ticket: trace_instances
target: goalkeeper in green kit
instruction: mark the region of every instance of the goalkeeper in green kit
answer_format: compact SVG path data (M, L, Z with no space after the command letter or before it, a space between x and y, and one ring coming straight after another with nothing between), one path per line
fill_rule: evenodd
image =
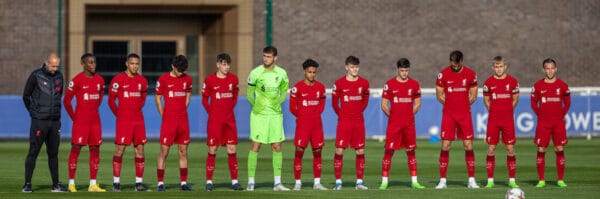
M281 184L281 172L283 159L281 149L281 142L285 139L283 127L283 117L281 105L285 100L289 85L289 81L285 70L275 64L277 57L277 49L272 46L268 46L263 49L263 64L258 66L251 71L248 80L247 99L252 108L250 119L250 132L251 148L248 155L248 180L247 191L253 191L255 186L255 174L259 151L261 144L270 144L273 155L272 160L274 176L274 191L286 191L290 190Z

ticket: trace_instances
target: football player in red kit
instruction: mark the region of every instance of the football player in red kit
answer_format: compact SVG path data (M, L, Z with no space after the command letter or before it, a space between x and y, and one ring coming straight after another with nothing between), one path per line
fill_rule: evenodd
M544 168L545 166L545 155L546 149L549 145L550 140L552 140L556 157L557 179L557 185L562 188L567 186L563 179L564 175L565 163L564 146L568 143L564 118L568 112L571 103L570 96L570 91L568 85L556 76L557 70L556 62L552 59L548 58L543 61L543 69L545 77L534 84L531 94L531 106L537 117L537 124L534 142L538 147L536 163L539 181L536 187L540 188L545 186Z
M514 109L518 103L519 91L519 85L517 80L506 72L507 66L505 59L499 55L493 58L492 68L495 73L485 81L483 89L484 103L489 112L488 117L486 140L488 147L486 162L488 181L485 188L494 188L495 152L501 135L502 141L506 145L507 156L507 164L509 179L508 185L512 188L519 188L515 181L516 163L514 148L514 144L516 143L514 121Z
M472 146L472 141L474 137L470 106L477 99L477 78L475 72L471 69L463 64L463 52L456 50L451 52L449 58L451 65L445 68L438 74L436 84L436 96L438 100L443 106L441 133L442 145L439 159L440 175L440 181L435 189L446 189L446 182L447 168L449 160L449 151L451 142L457 138L463 140L463 144L465 152L465 161L467 166L468 176L468 188L479 188L475 180L474 174L475 170L475 158Z
M171 66L172 70L160 76L156 84L156 93L155 98L157 109L162 119L161 129L159 143L160 141L160 151L157 160L157 178L158 182L157 191L166 191L164 182L165 162L169 152L170 147L174 144L178 145L180 176L180 189L183 191L192 191L192 187L187 184L188 165L187 150L190 140L190 134L187 110L190 100L192 88L192 78L184 72L188 66L187 58L182 55L178 55L173 58ZM164 107L161 99L164 99Z
M239 81L237 76L229 71L232 60L229 54L223 53L217 55L217 72L209 75L205 79L202 91L202 102L204 109L208 112L207 133L207 138L208 154L206 160L206 184L205 189L211 192L214 188L212 179L214 172L217 151L219 146L227 146L228 163L231 180L231 188L234 190L244 190L238 181L238 164L236 152L236 146L238 143L237 129L235 116L233 110L237 103L239 88Z
M101 188L96 181L99 163L99 148L102 143L101 126L100 118L98 109L102 101L105 84L104 79L96 73L96 59L94 55L87 53L81 56L81 63L83 67L83 72L81 72L70 81L63 103L67 113L73 121L72 134L72 145L68 161L69 183L68 188L70 192L77 192L74 180L77 166L77 162L82 146L89 146L89 150L90 156L89 160L90 176L90 183L88 189L89 192L105 192L106 190ZM76 97L76 106L74 111L72 104L73 97Z
M113 156L113 191L117 192L121 191L120 177L121 171L123 154L126 147L133 144L135 155L135 174L136 178L135 191L147 191L148 189L143 183L143 177L145 160L144 151L144 146L147 140L144 120L144 116L142 110L146 100L148 86L148 82L146 78L138 73L140 66L140 57L136 54L128 54L125 64L127 69L123 72L118 74L111 80L109 94L108 103L111 110L116 117L115 152Z
M419 83L415 80L409 77L410 60L402 58L396 63L397 71L397 75L393 78L387 81L384 87L382 95L381 109L388 117L388 121L386 133L385 151L382 163L382 182L379 189L383 190L388 188L388 178L393 156L395 150L405 148L407 156L407 162L411 177L411 187L415 189L421 189L426 188L417 182L417 162L415 153L416 145L416 139L415 118L414 116L421 106L421 93Z
M341 177L343 165L343 152L347 147L351 147L355 149L356 157L356 174L357 178L356 182L355 189L360 190L368 190L363 181L365 161L364 151L365 145L365 125L363 113L368 104L369 96L369 82L365 79L359 76L359 66L360 62L358 57L350 56L345 59L345 65L346 75L336 81L332 90L332 105L336 114L338 115L338 121L336 131L336 142L335 140L336 149L334 157L334 172L336 180L333 190L341 190L342 186L342 181Z
M319 65L317 62L311 59L306 59L302 65L304 72L305 79L298 82L290 91L290 111L296 118L296 129L294 141L296 148L294 162L294 174L296 182L293 190L301 190L302 184L301 180L302 164L302 158L305 150L309 142L311 143L313 155L313 172L314 180L313 189L318 190L328 190L320 182L322 163L321 153L324 146L323 126L322 125L321 115L324 110L325 104L325 88L323 84L315 79Z

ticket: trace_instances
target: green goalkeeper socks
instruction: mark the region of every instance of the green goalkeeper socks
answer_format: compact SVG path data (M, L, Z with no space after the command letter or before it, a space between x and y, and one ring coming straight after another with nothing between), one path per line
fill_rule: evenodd
M258 153L253 151L249 151L248 158L248 177L255 177L256 166L257 164Z
M283 159L282 152L273 152L273 160L272 158L273 168L274 176L281 176L282 168L282 163Z

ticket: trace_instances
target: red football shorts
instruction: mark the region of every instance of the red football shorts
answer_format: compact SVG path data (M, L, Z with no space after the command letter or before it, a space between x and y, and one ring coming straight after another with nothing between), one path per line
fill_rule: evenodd
M190 143L190 134L188 118L186 117L177 118L175 117L163 117L161 126L160 139L159 141L161 145L165 145L170 146L174 144L184 144L186 145Z
M550 139L552 139L554 146L565 146L568 142L566 134L566 128L564 120L543 121L538 119L538 123L536 128L536 132L534 142L537 145L541 147L548 147Z
M213 119L209 116L207 124L207 146L218 146L233 145L237 145L238 141L236 121L233 117L229 119L225 119L217 117L218 118Z
M338 120L336 131L336 148L348 148L348 146L355 149L363 149L365 146L365 130L364 119L358 120L341 120L343 121Z
M89 146L100 146L102 143L101 123L99 117L84 117L76 119L73 124L72 129L72 144L76 145Z
M409 122L401 121L388 121L386 132L386 136L385 149L392 150L398 150L402 148L411 149L416 149L416 134L415 125L414 121L407 121Z
M470 112L466 113L443 113L442 117L441 138L443 140L447 140L452 141L457 138L461 140L473 140L474 138L473 127L472 120Z
M308 142L310 141L312 148L320 148L324 147L324 136L322 122L320 117L316 117L314 118L297 118L296 123L296 128L294 140L294 146L299 147L305 148L308 146Z
M143 145L147 142L145 124L143 116L139 117L119 116L116 122L116 129L115 144L120 145L130 145L133 143L134 146Z
M516 143L515 134L514 120L510 119L508 120L488 119L486 137L486 143L492 145L497 145L499 141L500 135L502 136L502 142L506 145L513 145Z

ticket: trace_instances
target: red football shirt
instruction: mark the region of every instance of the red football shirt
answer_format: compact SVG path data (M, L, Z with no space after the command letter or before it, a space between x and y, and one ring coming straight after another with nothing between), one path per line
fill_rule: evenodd
M363 112L368 105L369 95L369 82L365 79L359 76L357 81L348 81L345 76L344 76L335 82L332 91L332 105L335 111L338 116L338 120L355 119L363 119Z
M517 80L513 77L507 74L506 77L502 79L495 78L495 76L491 76L485 81L483 89L483 95L489 97L490 101L489 116L490 119L494 119L513 118L514 113L514 109L512 104L513 96L519 93L519 85Z
M389 119L390 121L403 120L407 120L414 121L414 114L413 110L414 104L414 100L421 97L421 93L419 84L415 79L409 78L406 82L402 82L398 81L396 77L394 77L386 82L382 94L382 98L388 99L390 103L390 114Z
M73 78L70 82L63 101L66 111L74 121L76 118L97 117L98 109L102 101L104 90L105 84L104 80L100 75L96 74L92 77L87 77L83 71ZM74 96L76 97L76 108L74 112L71 102Z
M231 73L228 73L225 78L221 78L217 77L216 72L206 77L203 87L202 92L203 102L203 106L208 113L211 117L216 115L221 117L233 116L233 110L237 102L239 90L239 82L238 77Z
M448 66L439 73L436 82L436 86L443 88L445 99L445 104L443 108L443 112L450 112L463 114L467 114L470 112L469 93L469 89L473 87L477 87L477 78L475 72L471 69L463 65L461 72L456 73L452 71L451 66Z
M568 85L560 79L556 79L556 81L552 83L546 83L543 79L536 82L532 88L531 97L531 106L534 111L538 117L539 120L563 120L570 107L570 91Z
M133 77L129 77L125 72L120 73L111 80L109 94L108 103L111 110L115 116L119 116L142 115L142 107L144 106L146 99L148 86L148 82L146 78L139 74L134 75ZM118 100L118 105L117 107L116 100Z
M171 116L176 116L183 115L187 114L186 97L186 93L191 93L192 85L192 80L190 76L184 73L179 77L172 77L168 71L159 77L156 86L156 95L163 95L164 103L163 118Z
M308 85L301 79L290 91L290 110L296 117L301 118L320 118L325 106L325 88L323 84L315 80L313 85Z

